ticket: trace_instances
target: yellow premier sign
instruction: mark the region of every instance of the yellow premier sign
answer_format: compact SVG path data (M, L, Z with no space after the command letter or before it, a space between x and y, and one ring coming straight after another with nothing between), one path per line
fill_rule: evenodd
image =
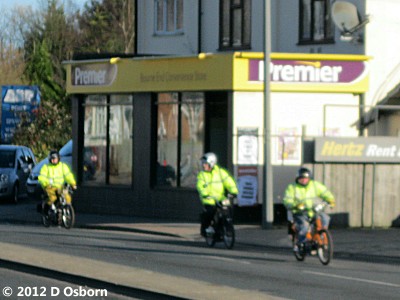
M262 53L244 52L222 54L208 54L202 53L197 56L183 57L161 57L113 58L105 60L69 61L65 63L67 67L67 90L68 94L83 93L159 92L176 91L207 91L211 90L230 91L263 91L264 62ZM362 93L368 90L369 77L368 68L368 57L360 55L338 55L304 54L272 53L270 66L271 92L320 92L343 93Z
M270 59L269 71L270 75L270 87L272 92L313 92L336 93L363 93L367 91L369 87L369 76L368 63L369 57L362 55L308 54L278 53L272 53ZM234 80L234 90L262 90L264 79L264 62L262 53L236 53Z
M205 54L200 56L184 57L123 58L117 60L113 59L113 64L108 60L101 60L89 62L78 62L80 61L67 62L67 92L71 94L78 93L99 93L146 92L189 91L228 90L232 90L233 57L230 55L211 55Z

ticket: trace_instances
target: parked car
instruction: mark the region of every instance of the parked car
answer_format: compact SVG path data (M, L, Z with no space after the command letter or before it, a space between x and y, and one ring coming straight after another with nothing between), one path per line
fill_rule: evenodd
M19 198L26 195L26 182L32 170L36 164L36 159L31 149L25 146L11 145L0 145L0 197L10 200L15 203L17 203Z
M38 200L42 198L43 191L38 181L38 177L41 169L43 165L49 163L48 158L45 158L36 165L33 169L26 183L27 191L29 197ZM84 180L89 180L93 179L96 171L97 163L97 157L89 147L86 147L84 154ZM69 140L59 151L61 161L69 165L72 170L72 155L73 141Z

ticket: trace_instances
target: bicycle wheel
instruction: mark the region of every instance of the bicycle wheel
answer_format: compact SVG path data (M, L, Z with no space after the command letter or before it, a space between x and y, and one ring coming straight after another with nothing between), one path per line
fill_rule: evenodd
M328 265L331 260L333 256L333 241L331 235L329 231L325 229L323 229L319 231L318 247L317 250L318 257L320 261L323 265Z
M292 239L293 253L295 257L298 261L304 261L306 254L304 248L299 248L297 247L298 241L297 233L293 233L292 235ZM297 250L294 249L297 248Z
M42 223L45 227L49 227L51 225L51 221L49 217L48 212L46 214L44 211L44 205L45 207L44 203L39 204L40 206L40 208L38 208L38 211L40 211Z
M235 241L235 232L234 227L232 223L226 221L223 226L222 231L223 229L223 241L227 249L232 249L234 245Z
M48 215L43 215L41 216L42 220L42 224L46 227L49 227L50 226L50 222L49 217Z
M63 209L62 218L62 222L65 228L68 229L72 228L74 224L75 220L75 214L72 205L66 205Z
M216 237L215 239L216 233L212 234L207 234L206 232L205 241L206 239L206 243L209 247L213 247L214 246L216 242Z

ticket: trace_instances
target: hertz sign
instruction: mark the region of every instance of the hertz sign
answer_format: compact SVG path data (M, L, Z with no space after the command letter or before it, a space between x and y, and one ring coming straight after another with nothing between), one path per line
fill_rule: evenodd
M400 163L400 138L384 137L370 137L348 138L322 137L324 138L315 138L315 161L320 162L347 162L370 163Z

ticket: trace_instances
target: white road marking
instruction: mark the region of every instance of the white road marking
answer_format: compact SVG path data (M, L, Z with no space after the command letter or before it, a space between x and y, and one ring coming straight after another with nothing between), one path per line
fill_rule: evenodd
M238 262L244 264L250 264L250 262L242 260L233 259L224 257L212 256L203 256L203 257L219 260L231 262Z
M329 277L341 279L356 281L361 282L369 283L378 285L382 285L387 286L396 287L400 288L400 285L398 284L389 283L385 282L370 280L366 279L356 278L344 276L336 275L332 274L328 274L319 272L307 271L302 271L305 273L312 274L316 275Z

